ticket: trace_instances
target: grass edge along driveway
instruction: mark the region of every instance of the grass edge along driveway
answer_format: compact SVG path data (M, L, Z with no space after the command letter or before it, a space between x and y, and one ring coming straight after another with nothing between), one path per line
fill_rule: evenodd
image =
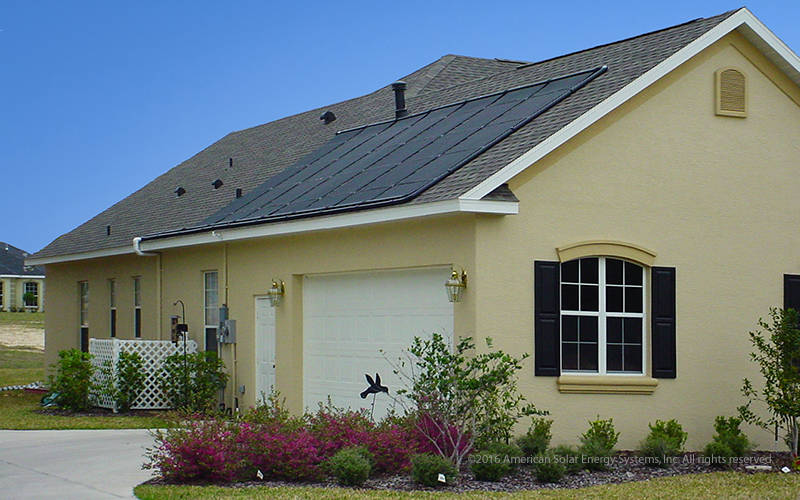
M134 490L135 495L142 500L204 499L238 499L245 498L268 499L399 499L445 499L452 498L460 500L493 499L553 499L564 500L576 498L601 499L668 499L681 500L689 498L736 498L797 499L800 491L800 474L718 472L709 474L693 474L653 479L645 481L603 485L578 489L544 489L510 493L481 491L464 493L417 491L418 492L304 487L256 487L230 488L214 486L185 486L139 485Z

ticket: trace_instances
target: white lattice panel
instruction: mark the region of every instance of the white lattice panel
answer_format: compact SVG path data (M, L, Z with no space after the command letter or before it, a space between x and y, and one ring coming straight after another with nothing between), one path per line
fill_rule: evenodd
M94 355L93 362L96 368L96 382L102 383L105 376L101 369L107 361L111 362L112 370L116 365L120 352L137 353L141 356L146 377L144 383L144 389L132 406L132 409L166 409L171 407L159 386L159 380L164 371L163 365L166 358L174 354L183 352L183 343L174 344L170 341L145 340L97 339L91 338L89 344L89 353ZM95 404L100 407L109 408L116 410L114 403L110 398L100 396L96 400ZM197 349L196 341L190 340L186 344L187 353L194 353Z

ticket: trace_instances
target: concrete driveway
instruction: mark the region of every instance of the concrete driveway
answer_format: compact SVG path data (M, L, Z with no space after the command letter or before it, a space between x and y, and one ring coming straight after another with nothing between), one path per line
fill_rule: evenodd
M152 472L141 470L145 448L152 446L153 440L146 430L126 430L0 431L0 496L4 499L89 499L132 498L134 486L150 478Z

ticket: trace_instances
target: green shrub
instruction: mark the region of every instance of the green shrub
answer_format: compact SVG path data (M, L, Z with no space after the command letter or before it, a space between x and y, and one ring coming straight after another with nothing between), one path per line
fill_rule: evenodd
M283 429L291 431L300 430L305 424L303 417L292 415L290 411L286 408L286 399L282 397L279 391L272 390L269 395L262 393L261 398L256 407L244 413L242 420L250 423L264 425L274 428Z
M552 420L543 418L533 418L532 423L527 432L523 435L517 438L516 443L519 447L525 456L532 457L544 453L549 446L552 436L551 432Z
M229 376L224 370L224 365L214 352L205 351L187 354L185 361L182 353L177 353L168 357L164 364L164 372L161 378L161 387L167 397L174 408L186 411L201 412L209 412L215 409L219 390L225 387Z
M589 470L605 470L612 455L620 433L615 431L613 423L613 419L603 420L598 417L597 420L589 422L590 426L588 430L580 436L581 445L579 450L581 454L584 467Z
M568 470L568 466L565 462L564 457L552 451L547 451L537 457L534 466L534 472L538 481L544 483L553 483L560 482Z
M645 458L648 465L659 467L666 467L672 462L672 458L679 456L683 451L683 446L687 438L687 433L683 431L682 427L675 419L667 421L656 420L655 424L648 424L650 432L646 438L642 441L639 451L641 456Z
M707 444L704 450L704 455L710 458L713 465L723 465L730 464L733 459L743 457L748 454L751 450L752 445L744 433L740 430L741 418L733 417L726 418L726 417L720 416L716 417L714 426L716 433L713 437L711 442Z
M88 409L90 395L95 389L95 384L91 381L95 370L91 362L93 356L78 349L60 350L58 361L50 367L57 373L49 377L50 391L57 394L56 403L58 407L74 412Z
M369 459L365 455L369 453L364 447L351 447L341 449L336 453L326 462L325 467L326 471L335 478L338 484L345 486L361 486L368 479L372 466Z
M513 466L521 463L521 459L523 456L522 450L515 444L509 444L502 442L492 442L479 451L498 455L503 461Z
M427 453L414 455L411 460L411 474L414 481L420 484L431 487L437 487L445 484L450 485L454 484L457 477L457 472L453 463L449 460L438 455ZM439 474L443 474L445 478L445 483L439 482Z
M487 445L482 449L477 452L472 454L470 458L472 471L475 479L483 481L498 481L503 477L511 473L515 465L519 463L522 456L522 452L518 446L501 442L495 442Z
M581 454L578 450L571 446L564 445L560 445L550 450L551 452L561 463L563 463L568 473L573 473L581 471L583 467Z
M119 355L115 371L111 369L111 363L107 362L101 369L105 376L105 382L100 390L115 402L117 409L124 412L129 411L133 403L144 388L145 375L143 369L143 362L141 356L137 353L130 353L122 351Z
M499 481L503 477L511 473L512 469L512 464L504 459L504 457L496 453L484 452L470 455L471 466L471 470L476 480L483 481Z

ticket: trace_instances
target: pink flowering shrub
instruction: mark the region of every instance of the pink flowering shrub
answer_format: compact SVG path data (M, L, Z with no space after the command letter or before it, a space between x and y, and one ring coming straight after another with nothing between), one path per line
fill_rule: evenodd
M292 416L284 409L275 404L270 408L263 408L239 421L212 420L182 421L179 427L156 433L156 446L147 452L148 460L144 468L156 470L168 482L230 482L240 480L255 480L259 470L265 479L277 479L291 481L308 481L321 479L324 475L324 463L340 450L347 447L364 446L374 457L374 471L378 473L393 473L410 468L410 456L420 452L436 452L431 443L420 430L415 417L389 418L377 425L361 412L337 409L330 405L321 407L317 412L299 417Z
M261 471L265 478L298 481L319 479L322 475L320 467L322 460L320 453L320 444L312 434L304 429L296 430L275 428L275 426L241 423L237 439L238 443L246 462L246 473L248 478L255 478L257 471Z
M461 440L459 442L459 429L454 425L447 425L437 422L434 417L427 413L420 413L417 417L415 422L416 438L420 448L420 452L427 453L440 454L447 457L452 456L455 449L458 449L460 456L466 456L473 450L467 450L467 447L471 445L470 435L468 433L461 436Z
M223 421L213 421L190 422L181 428L172 428L164 432L159 431L155 434L156 446L147 452L147 461L143 468L157 470L167 481L182 482L229 482L235 480L241 473L244 467L243 457L238 448L236 436L238 430L236 426Z
M325 406L321 405L316 413L306 415L309 432L319 441L321 456L326 459L331 457L342 448L366 444L368 435L375 425L369 420L363 412L338 409L329 404Z
M420 446L419 440L412 430L397 424L377 426L364 436L365 440L363 443L375 458L374 471L381 473L391 473L408 469L410 465L410 457L419 452Z

